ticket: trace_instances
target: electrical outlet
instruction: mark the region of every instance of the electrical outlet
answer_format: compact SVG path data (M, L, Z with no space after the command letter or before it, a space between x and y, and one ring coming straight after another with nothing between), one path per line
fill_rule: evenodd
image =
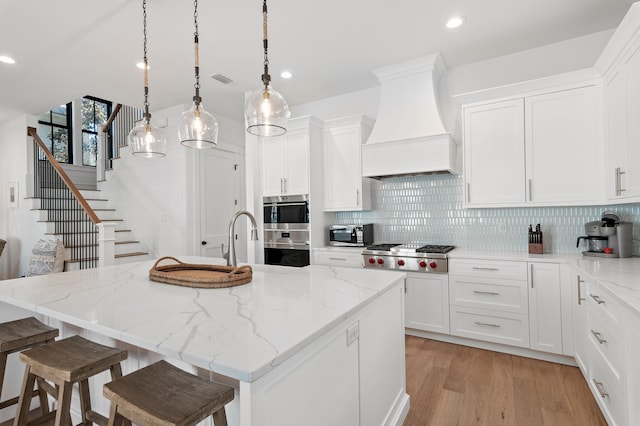
M347 334L347 346L349 346L359 338L359 324L357 321L356 323L352 325L346 330Z

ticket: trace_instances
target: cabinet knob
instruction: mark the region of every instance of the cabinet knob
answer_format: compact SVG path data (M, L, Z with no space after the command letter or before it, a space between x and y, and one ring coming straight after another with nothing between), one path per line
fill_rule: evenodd
M201 241L201 245L203 246L207 245L207 241L203 241L205 240Z

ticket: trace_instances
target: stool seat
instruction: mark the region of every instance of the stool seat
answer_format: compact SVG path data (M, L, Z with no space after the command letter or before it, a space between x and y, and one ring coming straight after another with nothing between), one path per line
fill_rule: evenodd
M73 336L44 347L39 347L20 353L20 359L31 367L32 373L57 383L62 381L75 383L108 369L113 365L127 359L127 351L106 346L96 343L78 336Z
M2 389L8 356L9 354L53 342L59 334L59 329L48 326L33 317L29 317L0 324L0 396L2 395ZM40 389L30 396L39 396L42 414L48 413L48 404L45 392ZM1 409L17 404L19 397L15 397L2 401L0 397L0 410Z
M30 317L0 324L0 352L7 352L9 353L18 351L22 349L31 347L35 345L42 344L53 339L59 335L59 329L50 327L42 323L34 317Z
M19 404L19 408L14 425L21 426L27 424L27 417L29 410L29 401L26 396L32 392L35 381L59 401L55 413L55 426L70 424L70 408L72 388L74 383L79 383L79 392L81 408L82 423L88 426L91 422L106 425L108 419L91 409L88 379L104 371L110 370L112 379L116 379L122 376L120 362L127 358L127 351L106 346L96 343L78 336L74 336L39 347L20 352L20 359L26 364L25 375ZM46 384L45 380L55 383L55 388Z
M114 424L116 416L123 416L135 424L142 425L193 425L213 414L214 425L223 426L227 425L224 406L234 399L234 391L232 387L211 382L182 370L164 361L160 361L104 385L104 396L112 401L111 415L109 425Z

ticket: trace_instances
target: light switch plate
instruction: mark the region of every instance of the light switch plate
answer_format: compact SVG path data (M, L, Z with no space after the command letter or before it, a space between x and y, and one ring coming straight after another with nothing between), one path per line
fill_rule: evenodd
M350 346L354 341L358 340L359 336L359 322L354 323L354 324L347 328L347 346Z

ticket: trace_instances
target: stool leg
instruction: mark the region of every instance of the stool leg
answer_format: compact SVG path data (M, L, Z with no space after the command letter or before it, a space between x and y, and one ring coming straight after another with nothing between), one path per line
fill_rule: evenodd
M223 406L217 411L213 413L213 422L214 426L228 426L227 421L225 407Z
M72 384L67 382L63 382L65 383L59 387L58 400L58 404L56 412L55 426L66 426L71 424L70 409L72 389Z
M4 379L7 360L8 354L7 352L3 352L1 353L0 354L0 401L2 401L1 394L2 396L2 391Z
M48 395L46 391L43 387L42 382L45 380L41 378L36 378L36 380L38 387L38 394L40 405L41 410L41 414L44 415L50 412L49 406Z
M132 424L120 414L118 413L117 409L117 405L114 401L111 404L108 426L122 426L124 420L127 420L129 425Z
M91 409L91 404L89 388L88 379L84 379L79 384L79 392L81 407L81 415L82 423L86 426L91 426L92 422L87 419L87 414Z
M31 402L35 379L35 376L31 372L31 365L26 365L22 389L19 397L16 415L14 422L14 426L23 426L27 424L29 408Z
M131 421L127 418L122 416L117 412L117 408L116 404L112 402L111 409L115 416L111 416L109 420L109 425L112 426L112 421L118 426L132 426ZM122 371L120 363L117 363L110 367L110 371L112 380L115 380L122 377ZM113 421L112 417L114 417Z

